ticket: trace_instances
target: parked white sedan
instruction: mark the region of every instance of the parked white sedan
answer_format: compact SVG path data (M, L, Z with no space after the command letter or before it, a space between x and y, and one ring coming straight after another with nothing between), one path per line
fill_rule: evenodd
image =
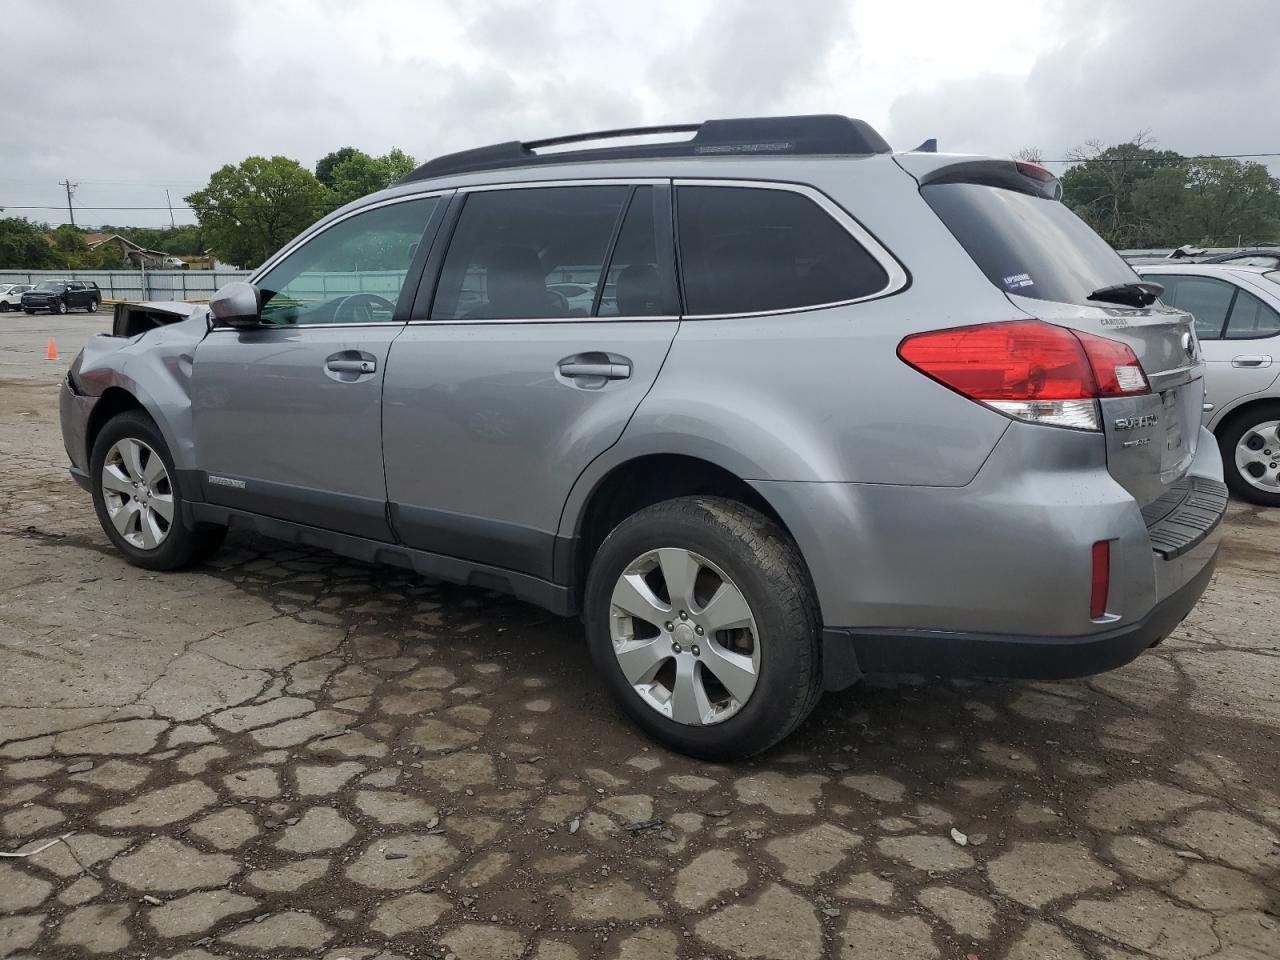
M1280 506L1280 336L1280 271L1266 267L1225 264L1186 263L1166 265L1140 265L1135 268L1143 277L1165 286L1162 301L1192 313L1206 368L1206 392L1203 421L1219 440L1227 483L1236 495L1261 505Z
M0 312L4 312L21 309L21 297L22 293L32 289L33 285L28 283L0 283Z

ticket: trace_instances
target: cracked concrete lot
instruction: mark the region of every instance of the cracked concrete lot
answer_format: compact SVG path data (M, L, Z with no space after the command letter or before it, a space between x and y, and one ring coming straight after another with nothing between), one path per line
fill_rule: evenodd
M1174 636L1127 668L1089 680L1050 684L887 678L826 699L800 733L757 763L703 765L648 744L613 711L592 674L578 625L513 601L234 532L212 565L162 576L128 567L108 546L85 495L68 478L57 425L55 389L70 354L107 318L0 315L0 849L42 852L0 860L0 957L214 957L455 957L461 960L703 958L891 958L1253 960L1280 957L1280 650L1272 614L1280 605L1280 513L1232 504L1222 562L1206 599ZM48 335L56 333L64 363L41 360Z

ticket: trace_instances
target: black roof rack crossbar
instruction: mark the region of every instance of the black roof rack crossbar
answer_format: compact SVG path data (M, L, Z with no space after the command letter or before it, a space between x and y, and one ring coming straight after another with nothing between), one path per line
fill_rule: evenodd
M699 124L680 124L629 128L549 138L527 142L511 141L440 156L418 167L398 182L407 183L444 176L503 168L587 161L671 157L755 155L866 155L890 152L890 147L872 127L863 121L837 115L807 115L801 116L709 120ZM692 138L678 141L622 145L538 154L535 149L592 141L657 134L695 132Z
M531 150L574 143L626 137L672 133L696 132L702 126L700 123L625 128L570 135L525 142L524 146Z

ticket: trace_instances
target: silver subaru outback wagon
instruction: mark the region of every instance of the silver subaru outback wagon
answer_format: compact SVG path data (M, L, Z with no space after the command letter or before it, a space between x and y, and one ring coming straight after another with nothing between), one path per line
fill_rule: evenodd
M513 595L582 620L599 675L629 716L659 742L704 758L744 757L770 747L800 724L820 696L876 671L1060 679L1120 667L1166 636L1191 610L1212 574L1226 496L1218 447L1200 426L1203 369L1190 315L1170 307L1058 199L1059 182L1036 164L920 151L895 154L870 126L839 116L719 120L656 130L686 139L608 146L609 133L481 148L432 160L392 187L329 215L207 306L159 302L119 308L113 335L94 338L72 365L61 393L62 426L74 477L89 491L106 535L133 564L171 570L209 555L230 525Z

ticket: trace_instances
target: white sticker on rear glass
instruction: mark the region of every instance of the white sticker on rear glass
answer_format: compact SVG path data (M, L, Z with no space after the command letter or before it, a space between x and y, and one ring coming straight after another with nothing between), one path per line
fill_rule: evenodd
M1034 282L1027 272L1014 275L1003 277L1003 283L1006 289L1011 291L1033 286Z

